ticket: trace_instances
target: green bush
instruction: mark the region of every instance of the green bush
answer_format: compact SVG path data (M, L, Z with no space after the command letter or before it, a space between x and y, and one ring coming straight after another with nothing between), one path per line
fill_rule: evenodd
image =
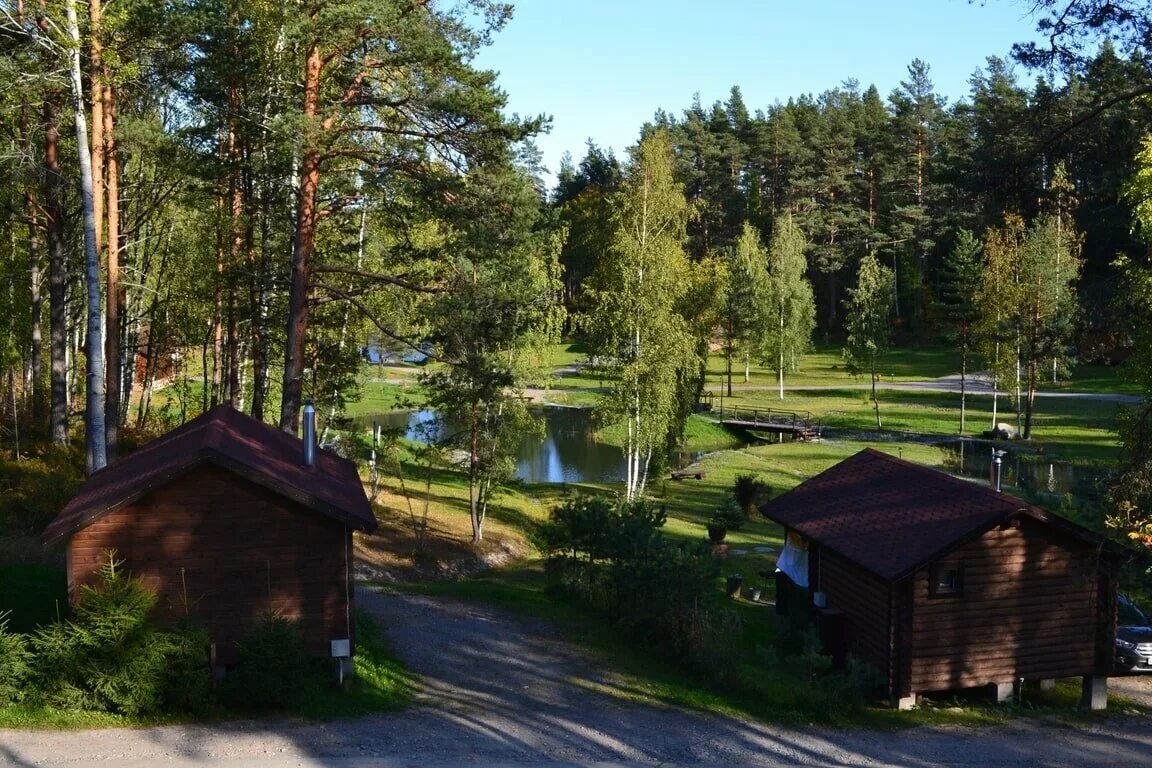
M25 695L25 684L31 673L30 665L31 654L27 646L27 641L24 635L7 631L7 620L5 614L0 614L0 706L22 701Z
M238 666L226 676L221 692L224 702L230 706L245 710L270 710L291 708L300 704L310 690L321 684L320 671L307 652L299 627L295 622L276 616L269 616L258 624L247 637L237 643Z
M43 703L57 708L102 711L134 717L160 713L166 700L182 699L187 693L173 690L175 686L187 686L193 670L191 646L203 639L198 633L162 631L150 622L157 597L137 580L127 577L111 552L108 562L102 567L97 585L83 587L74 610L74 619L40 628L32 637L34 686ZM199 673L205 682L210 680L207 657L201 645Z
M600 497L575 497L553 510L543 533L548 557L546 571L553 586L597 608L634 637L659 652L697 666L710 667L712 662L729 652L723 646L733 639L717 635L716 627L728 628L730 620L704 607L719 566L705 542L672 542L659 532L667 518L664 510L643 502L622 506Z
M771 489L767 483L750 474L741 474L736 477L732 489L732 493L738 507L746 517L751 517L760 505L768 501Z
M734 498L728 497L725 502L714 511L709 523L722 526L729 530L740 530L743 526L746 520L745 513Z

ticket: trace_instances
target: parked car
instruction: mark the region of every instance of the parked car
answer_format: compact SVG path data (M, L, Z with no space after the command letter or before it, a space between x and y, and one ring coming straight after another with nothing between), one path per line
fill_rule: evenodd
M1116 669L1131 672L1152 672L1152 626L1146 616L1129 600L1123 596L1118 596L1116 650Z

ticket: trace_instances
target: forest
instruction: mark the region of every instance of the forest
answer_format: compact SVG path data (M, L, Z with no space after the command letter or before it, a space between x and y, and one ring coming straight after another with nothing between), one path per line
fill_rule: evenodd
M567 156L549 190L532 138L549 127L549 116L510 115L496 75L474 65L478 50L495 43L514 9L484 0L314 0L308 2L4 0L0 5L0 271L0 419L4 449L18 459L29 444L84 444L87 470L96 471L131 446L222 401L295 432L305 398L315 400L325 430L337 428L346 405L357 398L365 347L422 352L433 361L423 381L430 405L464 425L474 535L479 540L488 491L507 470L507 441L533 420L513 395L542 374L541 349L562 338L581 340L614 384L601 406L625 426L626 498L643 496L651 463L679 439L702 386L708 350L719 347L727 359L727 386L753 363L771 366L783 387L814 341L843 346L847 368L876 384L884 349L944 343L960 351L964 373L985 370L1010 396L1024 438L1029 437L1036 387L1079 361L1121 363L1147 387L1150 281L1147 236L1152 230L1152 23L1143 2L1029 3L1045 41L974 62L969 94L952 102L935 92L930 61L915 59L890 94L852 79L768 105L747 105L736 83L725 101L706 105L686 92L684 110L657 109L624 159L590 139L579 161ZM1110 504L1125 530L1147 536L1152 465L1147 408L1125 421L1125 455Z

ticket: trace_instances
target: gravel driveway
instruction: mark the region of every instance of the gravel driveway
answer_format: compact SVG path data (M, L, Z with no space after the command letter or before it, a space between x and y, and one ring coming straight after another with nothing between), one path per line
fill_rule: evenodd
M704 766L770 765L937 766L1135 766L1152 764L1152 724L1127 718L1077 728L1026 721L989 729L927 728L888 732L778 728L652 704L632 703L612 694L622 685L582 652L557 637L546 625L514 618L495 609L428 597L360 592L359 603L383 617L397 652L423 680L415 705L404 712L324 725L281 720L237 723L214 727L188 726L79 732L0 732L0 766L64 766L100 763L131 768L154 765L343 766L571 765Z

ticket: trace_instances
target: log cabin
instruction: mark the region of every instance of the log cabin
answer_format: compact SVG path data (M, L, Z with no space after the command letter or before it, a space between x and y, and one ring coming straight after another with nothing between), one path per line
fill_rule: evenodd
M1093 532L988 485L968 481L867 448L765 504L762 513L786 528L786 545L777 564L793 594L778 596L778 612L786 604L818 624L826 650L834 656L850 654L874 667L885 679L893 706L910 708L920 694L988 685L999 701L1009 698L1021 679L1047 686L1057 678L1082 677L1085 706L1103 708L1114 654L1117 550ZM797 609L796 591L804 598Z
M82 585L93 584L110 551L136 579L158 594L158 610L163 621L191 620L209 631L218 668L236 663L236 643L260 620L271 615L297 621L309 651L316 656L350 657L353 652L352 532L376 530L377 524L354 463L315 446L314 410L305 408L305 441L222 404L94 473L42 534L46 546L65 542L69 597L75 600Z

